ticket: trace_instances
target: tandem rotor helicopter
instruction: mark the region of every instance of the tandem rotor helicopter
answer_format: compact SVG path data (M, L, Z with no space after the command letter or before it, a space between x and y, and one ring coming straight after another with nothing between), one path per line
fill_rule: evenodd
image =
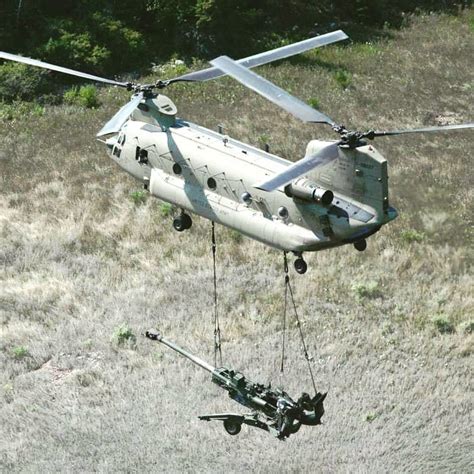
M342 30L333 32L235 61L224 55L211 61L212 67L167 80L158 80L153 84L141 84L112 80L0 51L0 58L24 63L127 89L133 93L131 100L116 113L97 134L97 138L106 145L109 156L122 168L142 183L151 194L181 209L180 215L173 220L173 227L180 232L190 228L193 222L188 211L236 230L267 245L296 255L295 270L301 274L306 273L307 265L303 258L303 252L321 250L352 243L359 252L366 249L366 239L398 216L397 212L389 203L387 161L367 140L385 136L474 128L474 123L390 131L352 131L248 69L349 38ZM177 108L168 97L154 92L178 82L200 82L217 78L227 74L304 122L328 124L340 137L337 141L312 140L308 143L304 157L295 163L177 117Z

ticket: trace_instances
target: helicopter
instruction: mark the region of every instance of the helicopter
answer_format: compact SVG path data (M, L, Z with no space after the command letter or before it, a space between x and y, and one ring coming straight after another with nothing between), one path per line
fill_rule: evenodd
M295 255L294 267L297 273L304 274L308 269L302 253L351 244L360 252L367 248L367 239L397 217L397 211L389 202L387 161L369 141L379 137L474 128L474 123L388 131L369 130L364 132L350 130L249 69L349 38L342 30L332 32L238 60L223 56L210 61L212 67L188 73L178 77L149 84L117 81L0 51L0 58L24 63L98 82L125 88L133 93L130 101L117 112L97 134L97 139L105 144L109 157L124 170L135 178L154 196L180 209L180 214L172 220L175 231L182 232L192 227L192 213L228 227L269 246ZM334 141L312 140L307 144L304 156L295 163L268 152L231 138L220 131L213 131L177 116L177 108L170 98L158 92L174 83L206 81L228 75L304 122L329 125L340 137Z

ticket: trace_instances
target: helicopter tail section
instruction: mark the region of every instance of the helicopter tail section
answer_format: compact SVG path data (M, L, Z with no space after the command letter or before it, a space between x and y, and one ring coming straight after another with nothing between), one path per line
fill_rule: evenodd
M316 168L311 173L311 177L322 186L333 191L335 195L333 203L336 206L346 204L339 201L337 195L343 196L361 205L366 213L372 214L376 222L383 224L393 219L396 215L389 205L388 186L388 178L387 161L372 145L364 145L356 148L351 148L343 146L338 146L338 158L326 165ZM321 149L328 146L328 142L313 140L308 145L306 153L308 155L316 153ZM361 216L355 215L351 217L356 219Z

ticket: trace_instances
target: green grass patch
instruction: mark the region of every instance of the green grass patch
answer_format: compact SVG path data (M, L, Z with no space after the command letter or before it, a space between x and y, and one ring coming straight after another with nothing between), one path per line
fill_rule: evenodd
M338 85L344 89L346 89L351 85L352 81L352 74L348 71L344 69L340 69L334 72L334 78Z
M74 105L94 109L100 106L96 87L92 85L87 85L79 87L75 86L65 92L63 96L64 102L70 105Z
M172 214L173 210L173 206L169 203L165 202L160 205L160 212L163 217L168 217Z
M258 142L260 147L264 149L265 145L269 144L270 140L271 140L271 136L266 134L263 134L258 137Z
M351 45L351 52L362 58L365 57L375 56L377 54L381 52L381 48L374 44L369 42L365 42L367 43L360 43Z
M12 354L15 359L19 360L24 358L28 356L29 354L28 350L26 347L22 346L17 346L12 349Z
M307 102L311 107L315 109L319 109L320 107L320 101L319 99L315 97L310 97Z
M419 243L424 241L426 237L426 235L425 234L414 229L405 229L400 233L400 237L404 242L409 243Z
M436 331L441 334L453 334L455 331L455 327L454 325L446 316L442 315L438 315L434 317L433 317L431 321Z
M136 343L136 337L133 332L128 326L128 325L124 323L117 327L114 332L112 336L112 342L117 346L122 347L126 346L130 347L134 347Z
M130 198L134 204L138 206L143 204L146 202L148 194L144 191L134 191L129 194Z
M370 281L363 283L357 283L352 286L352 290L359 301L366 299L373 299L383 296L381 291L380 286L377 281Z

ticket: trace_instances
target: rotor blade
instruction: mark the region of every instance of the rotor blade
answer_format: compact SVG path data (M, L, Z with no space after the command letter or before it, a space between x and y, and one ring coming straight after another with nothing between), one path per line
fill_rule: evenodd
M81 72L70 69L63 67L54 65L44 62L37 60L16 55L0 51L0 58L4 59L18 62L43 68L83 78L88 79L99 82L115 85L122 87L127 87L128 83L120 82Z
M348 39L348 36L341 30L332 32L285 46L247 57L238 60L237 62L248 68L252 68L258 66L299 54L308 50L326 45L343 40ZM190 82L199 81L199 82L217 78L226 75L218 68L213 67L189 73L170 80L169 84L175 82L186 81Z
M463 124L429 127L423 128L402 130L386 131L378 131L368 132L368 138L384 136L391 136L412 133L424 133L446 131L452 130L467 129L474 128L474 123L467 123Z
M342 141L338 141L323 148L318 152L302 159L287 168L270 179L254 186L255 188L269 192L287 184L297 178L305 174L309 171L315 168L329 163L339 157L339 146Z
M305 122L324 123L334 126L335 124L333 120L290 94L269 81L237 63L227 56L222 56L209 62L214 65L247 87L253 90L298 118Z
M125 105L111 118L97 134L96 136L99 137L109 134L116 133L119 131L130 115L135 109L143 98L142 93L132 97L132 100Z

